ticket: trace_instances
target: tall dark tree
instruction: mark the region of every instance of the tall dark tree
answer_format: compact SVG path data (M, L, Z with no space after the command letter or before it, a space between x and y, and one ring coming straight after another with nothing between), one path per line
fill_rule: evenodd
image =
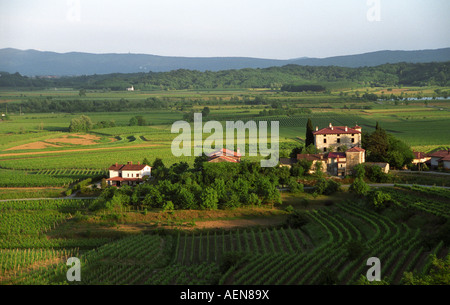
M308 119L306 128L306 132L305 147L307 147L312 144L314 144L314 137L313 133L314 131L311 119Z

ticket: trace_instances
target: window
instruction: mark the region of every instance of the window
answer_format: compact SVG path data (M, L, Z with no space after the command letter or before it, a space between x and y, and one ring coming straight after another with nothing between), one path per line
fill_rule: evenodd
M327 148L324 148L324 152L328 151L327 150Z
M353 139L352 137L352 143L356 142L355 141L354 137Z
M352 137L354 137L354 134L352 134Z
M127 174L127 177L129 177L129 174Z
M139 178L139 174L136 174L136 177Z
M327 139L325 137L324 139L324 143L327 143Z
M337 143L340 143L340 140L342 139L338 138L337 141Z
M341 134L337 134L338 138L340 135Z

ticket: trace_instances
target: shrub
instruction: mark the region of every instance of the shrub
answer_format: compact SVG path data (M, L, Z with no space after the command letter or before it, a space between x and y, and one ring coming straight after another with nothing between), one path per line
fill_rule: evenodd
M294 177L290 177L290 179L288 181L288 187L290 192L292 193L296 193L303 192L303 184L298 183L296 179Z
M367 199L371 207L372 207L378 210L382 209L386 207L387 203L391 201L391 197L390 195L379 190L372 189L368 194Z
M370 186L364 182L364 181L361 177L357 177L351 185L349 189L349 191L356 194L360 196L365 196L370 190Z

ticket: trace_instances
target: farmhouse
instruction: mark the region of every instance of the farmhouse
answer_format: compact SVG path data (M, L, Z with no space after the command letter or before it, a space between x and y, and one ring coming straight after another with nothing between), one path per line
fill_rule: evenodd
M151 167L147 165L138 163L139 164L132 164L132 162L129 162L125 165L116 163L109 168L109 179L106 180L108 185L116 186L129 185L136 185L141 183L144 181L144 177L151 177Z
M134 91L134 86L130 86L132 87L127 88L127 91Z
M446 150L442 150L438 151L427 155L432 159L430 160L431 164L431 168L435 169L439 168L450 169L450 149Z
M325 153L331 150L336 150L339 148L344 146L348 148L361 147L361 133L362 128L357 125L351 128L347 126L333 126L331 122L328 127L319 130L317 126L315 132L313 132L314 138L314 144L317 149Z
M362 163L365 163L365 150L361 148L357 147L353 147L345 152L330 152L326 154L297 154L297 160L305 159L312 162L312 166L309 172L313 173L316 167L316 163L321 162L322 164L322 171L334 176L344 176L352 174L352 171L355 166Z
M207 155L208 157L208 162L215 163L222 162L226 162L239 163L241 158L241 156L239 148L238 148L237 152L232 151L224 148L223 147L222 149L212 152Z
M290 158L284 158L280 159L280 166L285 166L290 167L300 160L307 160L313 162L309 173L313 173L316 169L319 162L322 164L321 169L324 172L334 176L346 176L352 174L353 168L357 165L365 162L365 150L361 148L361 127L357 125L352 128L345 126L333 126L330 122L329 127L321 129L316 128L316 132L313 133L314 137L314 142L317 150L323 152L316 154L298 154L295 161ZM345 151L336 152L337 148Z

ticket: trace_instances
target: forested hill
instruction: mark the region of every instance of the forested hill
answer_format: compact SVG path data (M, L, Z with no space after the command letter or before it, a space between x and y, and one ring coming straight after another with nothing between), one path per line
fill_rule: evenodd
M40 88L55 88L59 87L81 89L124 90L133 85L136 90L197 89L240 88L280 88L286 84L320 85L328 89L335 89L346 85L353 86L361 85L366 86L394 86L399 85L422 86L429 85L450 86L450 61L442 63L424 63L414 64L408 63L386 64L374 67L350 68L332 66L322 67L290 65L260 69L252 69L228 70L213 72L209 71L203 72L183 69L169 72L159 72L97 75L73 77L49 78L32 78L20 75L19 73L11 74L4 72L0 72L0 87L17 88L21 87Z
M360 54L322 58L310 58L306 57L283 60L242 57L183 57L161 56L146 54L97 54L76 52L64 53L46 52L34 50L20 50L9 48L0 50L0 71L12 73L18 72L23 75L30 76L42 76L47 75L68 76L121 73L156 72L167 72L182 69L204 71L217 71L248 68L265 68L293 64L307 66L331 66L350 67L354 68L368 66L375 66L388 63L398 63L402 62L413 63L440 62L450 61L450 48L446 48L431 50L403 51L379 51Z

